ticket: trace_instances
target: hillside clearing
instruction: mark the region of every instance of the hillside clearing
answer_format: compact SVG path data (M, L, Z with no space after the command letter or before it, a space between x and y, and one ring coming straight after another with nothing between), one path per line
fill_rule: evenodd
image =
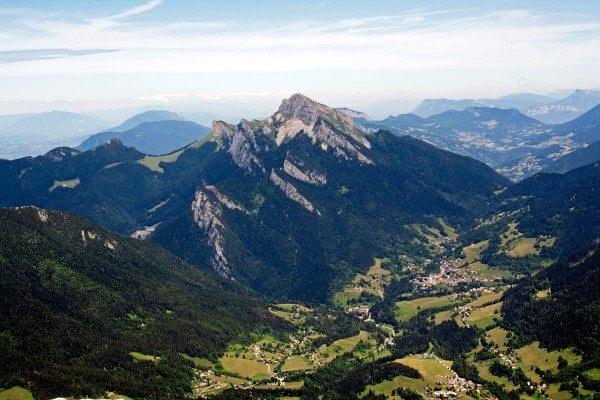
M30 391L19 386L15 386L9 389L0 391L0 400L33 400L33 397Z

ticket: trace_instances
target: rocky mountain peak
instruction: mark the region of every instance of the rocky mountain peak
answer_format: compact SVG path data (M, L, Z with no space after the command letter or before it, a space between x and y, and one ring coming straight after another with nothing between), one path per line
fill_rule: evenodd
M350 126L354 126L353 122L351 117L344 113L319 103L299 93L293 95L288 99L283 100L278 112L283 117L287 119L297 118L307 125L312 125L316 123L319 116L324 116L338 120L341 120Z
M301 94L294 94L288 99L284 99L278 111L270 117L262 121L249 121L243 120L237 125L231 125L221 121L213 122L210 135L212 140L218 143L220 147L225 147L237 164L251 173L266 172L261 157L261 153L270 151L274 148L264 141L257 138L262 135L268 136L278 146L300 134L308 136L312 142L325 152L331 150L336 157L348 160L353 159L369 164L373 163L365 153L372 146L363 133L357 128L351 116L346 113L316 102Z

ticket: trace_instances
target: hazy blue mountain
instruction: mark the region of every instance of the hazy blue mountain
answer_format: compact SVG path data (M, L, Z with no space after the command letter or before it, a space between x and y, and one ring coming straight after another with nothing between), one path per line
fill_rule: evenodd
M166 154L183 147L201 138L209 132L209 129L190 121L178 120L161 120L153 122L143 122L131 129L124 131L109 131L101 132L90 137L81 143L76 149L83 151L91 149L107 142L108 140L116 138L123 142L124 146L134 147L143 153L156 155L161 154ZM139 117L136 122L142 119Z
M134 128L143 123L149 122L166 121L184 121L185 119L176 113L164 110L150 110L135 115L129 118L116 127L108 129L107 131L112 132L123 132L128 131Z
M421 102L411 113L423 117L427 117L443 113L447 111L461 111L468 108L479 107L514 108L521 110L525 110L534 105L539 104L545 104L554 101L552 97L528 93L517 93L500 97L496 99L463 99L459 100L447 99L427 99Z
M44 154L53 149L60 146L75 147L87 136L80 136L61 138L41 136L39 135L23 135L14 135L0 136L0 159L16 159L24 157L37 156Z
M23 114L0 115L0 134L5 134L8 130L7 128L11 126L13 124L24 118L34 115L33 113L25 113Z
M578 89L566 98L546 104L541 104L530 107L524 112L529 116L537 119L545 123L558 124L573 120L600 104L600 91L588 90L580 90Z
M345 113L353 118L359 118L364 119L368 121L371 121L372 119L369 115L363 112L351 109L346 107L341 107L343 108L336 108L336 110L341 111Z
M106 123L99 119L82 114L60 111L53 111L29 115L22 117L16 117L14 121L9 125L4 127L2 133L6 135L37 135L43 137L56 137L65 138L69 137L80 136L101 130L106 127Z
M399 135L410 135L424 140L441 148L472 157L484 162L512 180L520 180L540 171L562 157L577 149L600 140L600 107L594 108L574 120L558 125L547 125L523 114L515 109L506 109L483 107L475 107L460 111L450 111L426 118L422 118L412 114L405 114L379 121L369 121L358 118L355 122L367 131L374 131L378 129L388 129Z
M482 100L466 99L462 99L458 100L442 98L443 99L425 99L410 113L423 117L428 117L450 111L461 111L467 108L478 107L493 107L493 104Z
M502 108L515 108L521 110L528 108L535 104L546 104L555 101L554 97L536 94L528 93L516 93L507 95L494 99L488 99L495 107Z
M391 115L395 115L408 112L414 109L421 101L420 99L391 99L389 100L378 101L367 105L356 106L351 108L359 110L366 113L374 119L382 119Z
M81 114L57 111L34 114L23 114L0 116L0 159L12 159L43 154L52 149L61 146L74 146L81 141L84 137L105 127L106 123L99 119Z

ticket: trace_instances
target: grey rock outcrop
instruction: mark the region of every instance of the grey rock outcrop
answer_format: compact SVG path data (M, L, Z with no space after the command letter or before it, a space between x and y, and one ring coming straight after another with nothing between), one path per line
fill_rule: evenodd
M224 254L223 245L224 240L220 230L225 228L219 218L222 214L222 210L210 200L209 196L200 189L198 189L195 194L195 198L191 205L194 221L207 236L209 245L213 251L213 255L210 261L212 269L220 275L226 278L231 278L231 270L228 265L228 262Z
M319 211L313 206L313 204L300 194L296 188L291 184L287 182L277 175L276 171L272 169L270 176L270 180L277 186L281 189L285 196L301 205L306 209L311 212L321 215Z
M300 167L304 167L304 163L299 159L293 157L287 156L284 162L283 170L289 175L297 179L310 184L317 185L325 185L327 181L325 175L321 174L314 170L304 169L303 171Z

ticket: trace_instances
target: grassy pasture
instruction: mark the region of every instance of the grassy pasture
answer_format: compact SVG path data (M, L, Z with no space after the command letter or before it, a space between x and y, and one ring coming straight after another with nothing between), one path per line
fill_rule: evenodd
M542 247L550 247L554 245L555 239L554 237L547 238L530 238L526 237L521 233L519 232L517 223L509 223L508 230L501 235L501 248L505 251L507 255L514 257L521 257L529 255L539 255Z
M452 367L452 361L441 360L441 364L438 360L431 358L423 358L419 355L412 355L395 361L408 366L409 366L418 370L426 381L431 386L435 386L436 382L441 380L442 377L450 377L454 375L446 366L450 368Z
M253 359L249 359L250 353L246 353L246 358L238 357L222 357L220 361L226 371L234 373L246 378L253 379L263 379L271 375L272 370L265 364Z
M248 383L248 381L246 380L235 377L232 377L224 375L216 376L218 375L210 375L209 378L212 382L213 381L230 384L231 385L238 385L238 386L244 383Z
M340 292L335 293L333 300L334 304L345 309L349 308L349 301L355 299L359 298L362 291L351 287L346 287Z
M309 361L306 357L302 356L290 356L286 361L281 370L284 372L287 371L295 371L311 369L315 366Z
M500 318L500 314L495 314L495 312L500 310L502 303L500 302L484 307L477 308L473 310L467 319L470 325L474 325L480 328L484 328L492 325L496 322L492 319L495 317Z
M595 368L591 369L584 371L584 373L593 379L598 380L600 380L600 368Z
M405 301L396 302L396 311L395 315L397 320L401 322L410 320L413 317L421 310L440 307L456 303L460 303L460 301L452 301L450 296L444 296L440 297L428 297Z
M391 272L381 267L383 259L374 259L374 265L364 274L358 274L352 279L352 284L347 286L342 290L334 294L333 301L336 306L346 309L350 307L349 301L358 299L363 291L375 295L379 295L382 293L384 285L390 282L391 276Z
M484 292L480 297L473 301L467 304L469 306L476 307L480 307L484 304L495 301L499 300L501 298L503 294L502 292L498 293L492 292Z
M457 239L458 235L455 229L447 224L442 218L438 218L439 223L441 224L444 230L444 231L449 239L453 240Z
M308 312L312 311L311 309L307 307L300 304L290 303L281 303L279 304L275 304L274 307L280 310L287 312L294 312L294 310L298 311L299 312Z
M469 265L469 267L472 270L481 278L485 278L492 279L496 277L506 278L510 278L512 274L510 271L490 268L487 264L483 264L480 262L475 262Z
M423 380L401 376L397 376L391 380L385 380L379 384L373 385L369 385L365 390L359 397L364 397L371 389L376 394L381 394L385 395L387 399L396 398L400 397L392 397L392 391L398 388L405 388L417 391L423 392L427 384L426 380Z
M173 153L165 155L156 156L146 155L143 159L136 161L139 163L156 172L163 173L164 169L160 165L161 162L168 163L172 163L176 161L183 152L183 150L180 150Z
M352 351L361 340L368 341L370 338L368 333L364 331L360 331L358 335L348 338L341 339L334 342L329 346L323 345L319 348L319 352L322 354L328 353L327 362L329 362L338 356Z
M452 315L453 311L451 310L446 311L440 312L435 314L435 324L437 325L445 321L450 320L452 319Z
M59 181L55 180L53 186L49 188L49 193L60 187L67 188L74 188L80 184L80 178L76 178L71 180Z
M488 336L488 341L492 341L499 346L501 351L506 351L506 347L507 337L508 331L498 327L495 328L490 330L486 333L489 337Z
M518 387L511 382L508 378L504 377L498 377L490 373L489 368L490 362L486 362L481 364L475 364L481 377L486 380L497 383L504 386L508 390L514 390Z
M186 359L193 361L196 367L201 368L214 368L214 364L209 360L205 358L196 357L192 357L186 354L181 354L180 352L180 355Z
M33 397L30 391L19 386L15 386L9 389L0 391L0 400L33 400Z
M567 360L570 365L581 361L581 357L573 353L572 350L568 349L560 351L549 351L540 347L537 341L518 349L517 348L516 352L521 361L526 367L533 366L539 366L542 370L555 369L558 367L558 357L561 356Z
M156 362L160 360L160 357L157 356L147 355L137 352L130 352L129 354L137 360L147 361L151 361Z
M480 257L481 252L487 249L489 245L489 240L484 240L484 241L472 244L463 248L463 252L465 255L464 265L470 264Z
M480 278L493 278L499 276L505 278L509 278L511 275L510 271L505 271L491 268L486 264L480 262L481 253L489 247L489 239L484 241L472 244L463 248L463 252L465 256L462 266L464 267L468 267L477 274Z

